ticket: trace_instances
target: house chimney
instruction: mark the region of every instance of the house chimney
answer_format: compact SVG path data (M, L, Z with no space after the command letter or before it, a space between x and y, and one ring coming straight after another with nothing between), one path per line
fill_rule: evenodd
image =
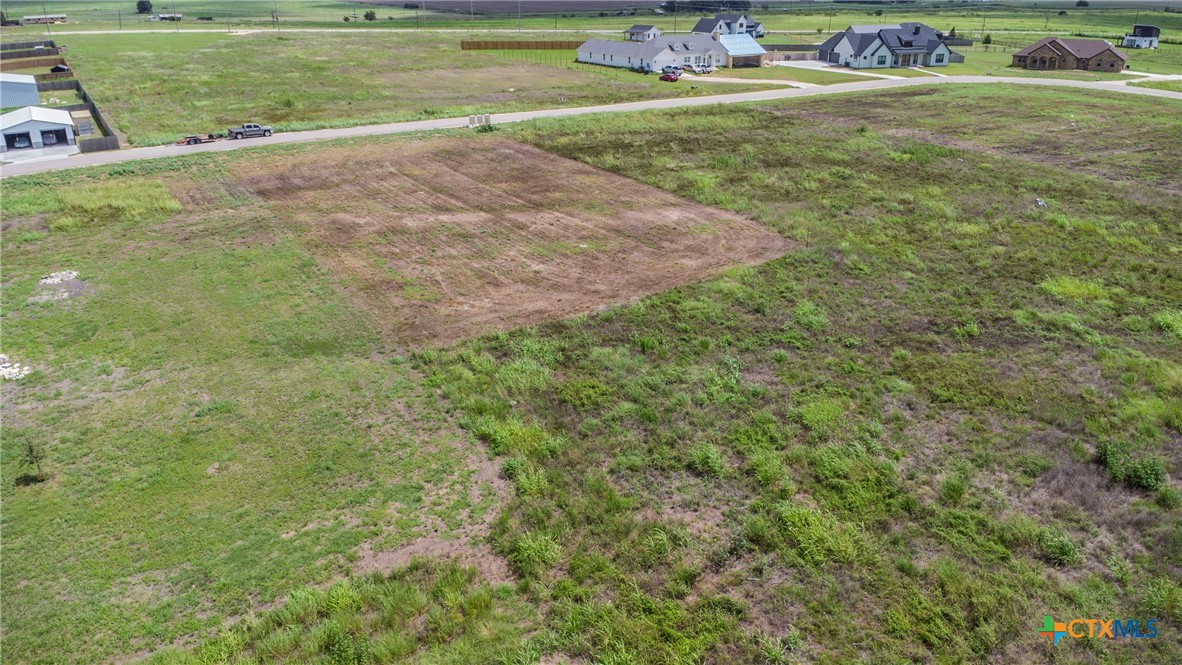
M916 25L913 29L913 34L917 36L920 32L920 26Z

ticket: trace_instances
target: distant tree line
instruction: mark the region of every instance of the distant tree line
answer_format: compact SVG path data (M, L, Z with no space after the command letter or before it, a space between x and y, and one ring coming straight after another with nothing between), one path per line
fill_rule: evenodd
M752 8L751 0L667 0L661 4L661 9L668 13L693 13L698 14L715 13L724 11L747 12Z

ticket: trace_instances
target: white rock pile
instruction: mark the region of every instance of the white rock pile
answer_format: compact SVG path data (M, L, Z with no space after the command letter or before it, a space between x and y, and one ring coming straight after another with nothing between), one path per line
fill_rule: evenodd
M43 286L55 285L78 278L79 272L72 270L63 271L52 273L42 278L39 283Z
M10 361L7 355L0 354L0 379L9 380L19 380L33 371L31 367L25 366L19 363Z

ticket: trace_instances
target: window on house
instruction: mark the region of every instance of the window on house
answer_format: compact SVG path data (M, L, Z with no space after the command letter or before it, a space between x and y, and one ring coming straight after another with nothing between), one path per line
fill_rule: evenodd
M935 60L935 62L939 64L944 62L944 54L937 54Z
M885 65L887 62L887 56L885 55L880 55L877 60L877 64L881 66L881 65Z

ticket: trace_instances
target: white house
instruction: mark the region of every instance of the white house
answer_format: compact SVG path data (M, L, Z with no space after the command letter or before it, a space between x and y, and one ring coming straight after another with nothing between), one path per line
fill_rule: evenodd
M34 106L41 103L35 77L31 75L0 73L0 108L5 108L29 106Z
M963 62L963 56L951 50L944 42L945 37L943 33L923 24L910 22L900 24L851 26L825 41L818 50L820 60L853 68L879 68L920 66L931 67L945 66L952 62Z
M594 39L586 41L578 48L576 61L580 62L645 71L659 71L668 65L679 65L725 66L727 59L726 49L708 35L692 35L660 36L643 42Z
M690 32L701 34L710 34L716 37L728 34L734 35L739 34L746 34L757 38L765 36L766 32L762 24L746 14L735 14L721 13L712 18L701 18Z
M625 38L629 41L644 42L662 35L663 31L655 26L651 25L645 25L637 24L625 31Z
M0 133L3 137L3 142L0 146L0 152L29 148L38 149L62 145L75 145L75 137L73 121L69 112L63 110L29 106L0 115Z
M1132 34L1125 35L1122 41L1121 45L1125 47L1138 49L1153 48L1158 48L1160 33L1160 28L1152 25L1135 24Z

